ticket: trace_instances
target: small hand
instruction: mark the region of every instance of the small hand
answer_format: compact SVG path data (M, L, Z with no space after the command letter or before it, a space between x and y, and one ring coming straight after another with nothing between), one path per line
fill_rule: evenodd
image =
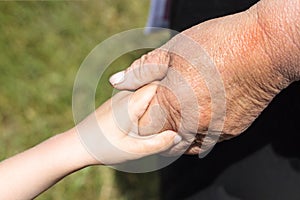
M165 131L158 134L154 133L149 136L141 136L137 134L138 126L138 120L144 113L149 105L150 102L156 92L157 86L153 84L142 88L133 93L126 91L120 92L97 109L94 114L91 115L76 127L80 136L86 148L92 155L96 159L94 164L99 164L99 163L108 165L121 163L127 161L136 159L153 154L165 151L175 144L181 141L181 137L172 131ZM95 128L95 124L91 123L95 115L100 129Z

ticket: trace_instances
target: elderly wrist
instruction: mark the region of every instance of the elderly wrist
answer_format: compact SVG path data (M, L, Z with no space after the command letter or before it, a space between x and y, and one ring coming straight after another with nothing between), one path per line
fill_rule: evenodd
M300 49L300 33L299 28L298 21L300 17L300 0L275 1L271 1L263 0L254 7L253 12L256 12L258 25L261 30L263 34L264 44L264 49L272 61L273 68L278 71L290 82L300 79L300 61L299 57Z

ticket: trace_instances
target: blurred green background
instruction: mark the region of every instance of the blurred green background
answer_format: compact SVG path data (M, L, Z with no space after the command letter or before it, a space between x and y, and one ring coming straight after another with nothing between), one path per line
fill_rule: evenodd
M143 26L145 25L149 7L149 0L102 0L98 1L56 1L0 2L0 134L0 161L28 148L48 138L57 133L62 132L74 126L72 114L72 90L74 80L81 63L91 50L102 41L111 36L122 31ZM90 167L68 177L36 199L83 199L92 200L99 199L103 200L110 199L158 199L158 191L159 181L157 173L137 174L129 174L115 171L107 167ZM125 55L111 65L99 83L101 92L96 97L96 105L99 105L110 96L112 89L107 81L109 76L122 68L126 68L132 61L146 51L136 51Z

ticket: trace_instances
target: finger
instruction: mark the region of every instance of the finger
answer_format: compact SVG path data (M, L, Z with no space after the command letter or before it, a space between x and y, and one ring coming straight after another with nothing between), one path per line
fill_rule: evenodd
M203 158L211 151L214 146L213 145L208 147L206 147L202 144L199 144L195 143L197 144L193 144L186 150L185 154L190 155L194 155L198 154L199 159L200 158Z
M196 155L200 153L201 149L199 146L200 145L194 144L192 145L186 150L185 154L190 155Z
M138 133L138 120L143 114L146 110L156 92L157 84L153 83L142 88L133 93L128 91L122 91L113 97L112 102L113 115L116 123L119 129L126 133L130 131Z
M138 131L139 135L151 135L151 134L160 132L166 130L174 130L169 124L167 120L167 111L161 107L161 106L158 102L156 95L151 101L149 106L148 106L146 110L140 118L139 116L138 127Z
M136 144L132 147L135 148L131 151L137 153L143 156L146 156L158 153L165 151L176 144L177 144L183 139L176 132L170 131L164 131L164 132L154 135L151 137L141 140L142 139L132 138L130 139L137 140L138 140Z
M141 88L134 93L131 97L129 101L129 108L128 106L129 113L132 119L137 122L138 120L144 113L148 107L152 99L156 92L158 85L155 83L152 84L148 85Z
M124 71L119 72L110 77L109 81L116 89L123 90L125 89L130 90L134 90L139 88L144 85L152 82L157 80L161 80L165 77L167 73L170 60L169 53L161 49L157 49L143 56L139 59L132 63L131 66Z

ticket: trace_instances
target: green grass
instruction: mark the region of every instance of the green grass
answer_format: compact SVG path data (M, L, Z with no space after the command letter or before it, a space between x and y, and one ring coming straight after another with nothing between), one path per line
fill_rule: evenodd
M116 33L130 29L144 26L148 11L149 1L125 0L102 0L98 1L55 1L43 2L39 1L31 2L0 2L0 134L0 161L28 148L55 134L71 128L74 124L72 114L72 88L77 71L85 57L97 44ZM85 199L89 200L100 199L157 199L158 178L155 173L135 175L123 173L117 173L108 167L92 167L83 170L66 178L36 199ZM127 54L113 63L102 78L99 84L95 105L99 105L111 95L112 88L107 82L108 76L117 71L128 66L134 59L140 56L143 51L138 51Z

